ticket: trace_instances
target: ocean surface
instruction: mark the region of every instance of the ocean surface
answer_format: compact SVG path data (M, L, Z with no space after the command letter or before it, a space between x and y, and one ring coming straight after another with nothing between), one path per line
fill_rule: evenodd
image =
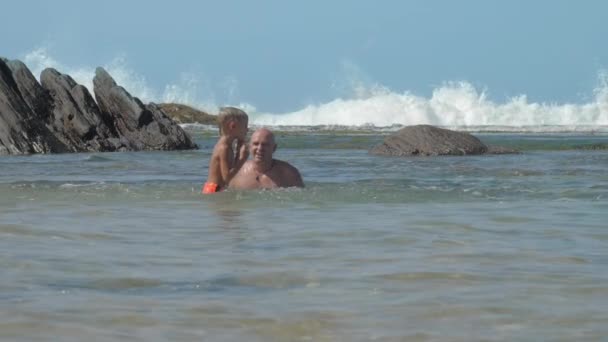
M299 167L307 188L270 191L229 191L206 197L199 193L206 176L210 150L217 139L213 130L193 125L189 129L201 147L196 151L66 154L0 157L0 341L585 341L606 341L608 334L608 134L605 129L562 132L559 128L542 131L488 129L473 133L486 143L520 149L522 154L481 156L392 158L367 155L367 149L380 142L390 129L277 128L278 157Z

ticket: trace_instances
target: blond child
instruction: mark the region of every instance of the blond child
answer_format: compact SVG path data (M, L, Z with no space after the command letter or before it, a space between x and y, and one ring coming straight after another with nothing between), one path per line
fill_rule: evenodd
M245 141L248 128L248 117L246 113L238 108L230 107L221 107L218 117L218 121L220 132L220 136L213 150L209 164L208 178L202 190L203 195L218 192L224 189L230 181L247 159L249 154ZM236 155L232 148L236 140Z

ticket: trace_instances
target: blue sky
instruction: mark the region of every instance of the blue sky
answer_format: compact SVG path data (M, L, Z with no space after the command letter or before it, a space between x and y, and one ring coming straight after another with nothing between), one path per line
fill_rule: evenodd
M211 84L199 92L212 91L218 102L246 102L263 111L276 112L294 111L308 104L323 103L341 96L348 96L349 82L353 79L370 84L379 84L397 92L410 92L425 97L445 81L466 81L486 91L497 101L524 94L532 101L552 103L582 102L593 96L593 90L598 84L598 73L608 67L608 25L605 20L608 2L599 0L573 1L558 0L544 1L521 0L399 1L316 0L298 1L179 1L52 1L19 0L3 4L0 25L0 56L18 60L36 48L45 48L54 59L72 67L104 65L118 56L123 57L133 73L144 76L150 87L161 89L187 73Z

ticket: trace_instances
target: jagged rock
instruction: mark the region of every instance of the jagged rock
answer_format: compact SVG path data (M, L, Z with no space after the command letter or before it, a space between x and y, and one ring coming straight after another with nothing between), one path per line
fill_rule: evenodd
M122 87L117 85L113 78L102 68L97 68L95 77L93 81L96 100L101 112L114 119L114 126L120 136L125 138L129 148L135 150L158 150L191 149L196 147L187 133L167 116L158 106L152 103L146 106L137 98L132 96Z
M104 122L98 107L86 87L78 84L68 75L62 74L51 68L43 70L41 77L41 85L50 95L52 102L52 114L51 119L48 123L59 136L63 137L64 142L75 151L116 151L120 146L118 135Z
M24 100L31 110L35 113L37 117L45 121L49 121L51 113L49 109L52 107L52 99L47 91L43 89L26 65L20 61L16 60L12 60L7 63L12 72L12 75Z
M383 143L372 148L369 152L372 154L389 156L436 155L473 155L486 153L489 148L477 138L468 133L458 132L440 128L429 125L417 125L405 127L387 137Z
M21 92L20 86L26 94L35 93L40 90L32 88L28 78L31 74L27 68L23 70L21 64L9 62L11 67L7 64L7 59L3 58L0 62L0 154L23 154L36 153L65 152L70 150L44 125L44 120L37 115L30 106L38 108L39 104L35 101L31 103L26 102ZM45 100L41 99L41 103Z
M76 83L71 77L51 68L43 70L40 84L21 61L10 61L0 56L0 154L18 154L64 152L192 149L197 147L186 132L173 121L155 104L144 105L140 100L132 96L123 88L117 85L108 73L101 68L98 69L94 80L97 103L85 87Z

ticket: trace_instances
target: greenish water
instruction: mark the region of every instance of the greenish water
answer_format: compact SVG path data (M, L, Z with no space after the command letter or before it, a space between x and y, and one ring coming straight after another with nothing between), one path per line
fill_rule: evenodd
M286 132L277 134L278 156L300 168L307 188L242 192L230 191L211 196L199 195L214 137L206 131L194 131L200 151L43 155L0 158L0 266L2 273L0 284L0 339L10 341L208 340L213 341L528 341L532 340L597 341L608 337L608 229L608 151L587 146L607 146L607 135L577 134L477 134L486 143L520 149L523 154L494 156L387 158L368 155L366 149L381 141L384 135L367 132Z

